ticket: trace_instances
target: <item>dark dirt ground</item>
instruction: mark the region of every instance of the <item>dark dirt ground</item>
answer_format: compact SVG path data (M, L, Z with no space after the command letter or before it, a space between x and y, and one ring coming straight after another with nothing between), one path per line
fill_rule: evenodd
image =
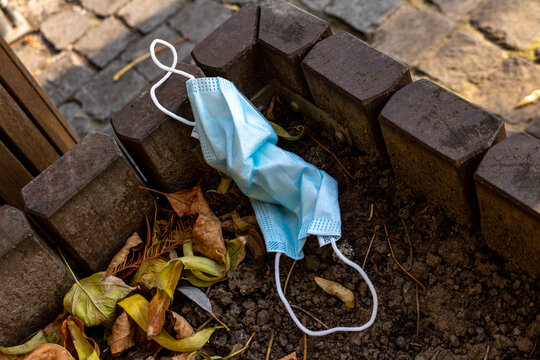
M385 236L375 236L364 268L377 290L380 303L376 322L369 330L359 333L343 333L307 338L307 359L417 359L540 359L540 301L539 282L499 256L487 247L479 230L463 228L448 220L436 206L416 196L405 186L395 179L389 165L379 163L338 144L313 124L305 123L306 127L317 140L332 150L355 178L350 179L333 158L307 135L295 142L280 140L279 144L332 175L339 182L343 229L340 244L348 244L355 262L363 264L372 236L368 229L384 232L381 224L386 223L396 257L405 268L425 285L427 293L419 289L418 300L420 314L417 322L416 284L394 263ZM273 277L274 254L268 254L262 268L248 254L244 263L224 281L211 287L208 294L213 304L215 314L231 328L230 333L220 329L214 333L206 349L225 356L236 343L243 346L252 333L256 332L250 347L240 359L265 359L272 330L275 335L270 359L276 360L294 351L303 359L303 335L288 316L276 293ZM362 325L371 314L371 299L367 286L356 272L333 259L331 246L319 248L315 238L309 238L304 249L306 257L295 265L287 290L289 302L305 309L330 327ZM324 293L313 281L315 275L339 282L356 293L356 308L349 309L338 299ZM235 209L242 215L253 214L248 201L243 195L230 199L210 193L208 200L218 216ZM177 295L171 308L183 315L195 327L201 326L210 316L184 297ZM284 107L282 115L289 119L286 124L278 122L290 131L306 120ZM281 266L282 285L293 262L284 256ZM306 316L309 329L323 329L317 322ZM217 174L206 187L215 188L220 179ZM132 351L125 355L129 358L140 358L142 354ZM373 217L369 222L370 204L374 204ZM410 247L405 235L407 230L410 238ZM304 313L296 312L300 319Z

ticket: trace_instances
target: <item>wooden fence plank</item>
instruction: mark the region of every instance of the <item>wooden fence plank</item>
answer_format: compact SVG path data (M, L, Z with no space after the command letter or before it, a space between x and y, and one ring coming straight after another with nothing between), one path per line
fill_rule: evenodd
M0 86L0 130L26 158L38 171L42 171L55 161L59 156L58 152L52 146L19 106L3 86Z
M0 144L0 198L4 201L23 210L24 206L22 198L21 190L26 184L32 180L32 176L19 161L1 141Z
M67 123L35 80L14 53L1 36L0 39L0 82L16 100L27 114L59 150L61 154L65 153L79 141L79 137Z

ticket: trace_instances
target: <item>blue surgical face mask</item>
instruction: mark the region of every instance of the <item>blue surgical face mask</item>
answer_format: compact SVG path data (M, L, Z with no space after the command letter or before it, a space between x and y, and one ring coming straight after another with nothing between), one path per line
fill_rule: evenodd
M195 126L193 136L199 139L205 160L209 165L231 177L245 195L249 197L265 240L267 251L276 253L276 282L278 293L296 324L309 335L323 335L338 331L360 331L368 327L374 322L377 310L377 297L373 286L361 268L343 256L336 246L336 241L341 237L341 222L337 182L325 172L306 162L296 155L280 148L276 144L278 139L272 127L264 117L236 88L230 81L222 78L195 78L189 74L175 69L177 58L173 46L161 40L154 40L149 50L155 63L168 73L151 88L151 97L158 108L185 124ZM347 264L358 270L369 286L374 300L373 312L370 321L361 327L340 327L323 331L312 331L305 328L295 316L281 289L279 277L279 261L281 252L294 259L303 259L302 249L308 235L317 235L320 247L331 243L337 255ZM163 108L155 97L155 89L168 79L174 71L190 78L186 84L195 122L183 119ZM164 66L155 58L154 49L157 42L170 47L175 56L171 67Z

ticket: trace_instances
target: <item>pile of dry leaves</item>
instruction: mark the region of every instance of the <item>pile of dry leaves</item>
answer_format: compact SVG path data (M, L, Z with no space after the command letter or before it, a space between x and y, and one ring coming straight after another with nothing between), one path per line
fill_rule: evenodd
M24 344L8 348L0 347L0 360L23 359L62 359L100 360L100 350L96 342L85 334L85 327L104 326L108 345L113 356L121 355L123 351L137 345L152 349L153 357L168 356L176 360L194 359L199 355L205 359L227 359L240 354L248 348L249 342L239 351L235 345L228 356L210 356L201 350L215 331L221 328L228 330L227 326L214 315L210 301L200 287L207 287L226 278L229 271L236 269L246 256L246 245L257 259L262 259L266 251L254 216L242 218L235 212L219 218L212 212L199 186L190 190L167 194L159 193L167 198L172 208L158 211L163 215L159 220L157 204L153 225L147 220L147 239L143 242L137 233L133 234L113 259L105 272L100 272L80 280L73 275L76 282L64 298L64 312L53 322ZM176 292L181 293L207 311L221 326L194 330L183 316L169 309ZM178 286L181 280L194 286ZM223 232L234 235L229 240L224 237Z

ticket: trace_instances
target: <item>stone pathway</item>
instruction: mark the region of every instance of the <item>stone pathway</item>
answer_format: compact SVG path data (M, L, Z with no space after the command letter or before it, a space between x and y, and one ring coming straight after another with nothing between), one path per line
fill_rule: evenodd
M295 4L330 22L335 32L346 30L364 39L378 49L410 65L416 78L427 77L503 118L509 132L527 131L540 138L540 102L519 109L515 106L527 95L540 86L540 16L540 0L289 0ZM132 60L147 52L150 42L157 37L172 41L190 35L189 41L176 45L181 61L191 62L190 53L194 46L234 12L221 3L243 4L244 0L6 0L9 6L23 14L36 31L22 41L14 42L13 48L69 122L82 137L92 131L112 132L108 118L141 90L160 76L161 72L148 58L124 74L117 82L112 81L114 74ZM171 61L171 55L166 50L157 56L167 64Z

